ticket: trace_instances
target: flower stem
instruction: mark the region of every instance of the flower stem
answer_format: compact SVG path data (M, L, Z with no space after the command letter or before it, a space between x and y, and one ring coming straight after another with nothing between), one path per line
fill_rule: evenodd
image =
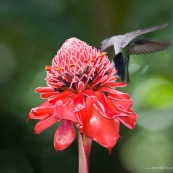
M92 140L88 138L88 137L83 134L82 135L79 131L78 133L78 139L79 155L79 173L89 173L89 164L90 152L92 141Z

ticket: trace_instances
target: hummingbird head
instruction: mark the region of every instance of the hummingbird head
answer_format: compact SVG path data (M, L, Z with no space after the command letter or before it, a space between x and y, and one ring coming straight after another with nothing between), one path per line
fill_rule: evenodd
M100 48L101 52L109 47L113 45L113 41L112 36L111 38L107 38L102 41L100 45Z

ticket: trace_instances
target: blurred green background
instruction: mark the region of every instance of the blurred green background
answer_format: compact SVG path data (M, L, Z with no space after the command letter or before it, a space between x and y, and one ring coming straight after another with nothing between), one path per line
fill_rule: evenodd
M173 0L103 0L90 0L86 1L76 0L0 0L0 97L1 95L0 110L0 173L76 173L78 168L77 140L68 148L61 152L55 152L53 145L53 138L56 126L50 128L38 135L34 135L33 130L36 121L32 120L26 123L28 113L32 107L35 107L43 101L33 90L39 86L47 86L44 79L46 74L44 69L45 65L51 65L52 59L62 44L66 39L74 36L98 48L102 39L109 37L115 34L120 34L140 28L147 27L164 23L170 23L166 29L145 35L144 38L157 38L163 40L173 40ZM118 141L110 156L107 150L94 142L92 147L90 169L92 173L133 173L164 172L173 172L173 73L173 52L172 47L167 50L153 54L142 56L132 56L130 60L130 70L131 82L129 86L120 90L129 93L134 101L133 109L137 112L138 116L136 129L132 131L122 126L120 134L123 137ZM113 56L113 47L107 50L110 60Z

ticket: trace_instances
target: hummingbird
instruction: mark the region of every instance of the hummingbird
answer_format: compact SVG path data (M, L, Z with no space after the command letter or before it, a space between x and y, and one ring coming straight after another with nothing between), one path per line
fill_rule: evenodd
M117 74L121 79L123 81L127 80L125 81L129 82L130 81L128 68L130 55L137 54L137 55L142 54L146 54L155 52L163 50L169 47L171 43L169 42L171 41L161 41L142 39L137 39L138 36L151 32L165 28L168 24L162 24L162 25L150 27L149 28L141 29L127 33L123 35L115 35L109 38L104 39L101 43L100 50L101 48L101 52L111 46L114 46L115 56L113 60Z

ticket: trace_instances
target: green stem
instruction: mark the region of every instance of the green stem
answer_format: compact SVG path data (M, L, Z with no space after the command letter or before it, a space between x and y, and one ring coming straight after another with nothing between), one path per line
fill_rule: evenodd
M78 133L78 139L79 155L79 173L89 173L89 166L90 152L92 141L92 140L88 138L88 137L83 134L82 135L79 131Z

